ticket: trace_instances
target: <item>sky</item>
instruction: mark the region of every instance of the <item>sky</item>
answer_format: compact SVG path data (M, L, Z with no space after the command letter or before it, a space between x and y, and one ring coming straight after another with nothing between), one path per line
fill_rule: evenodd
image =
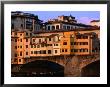
M98 11L24 11L22 12L31 13L39 16L38 17L41 21L42 19L44 23L45 22L49 20L50 19L57 19L57 17L62 15L67 16L71 15L75 17L78 23L90 24L90 21L93 20L100 20L100 12Z

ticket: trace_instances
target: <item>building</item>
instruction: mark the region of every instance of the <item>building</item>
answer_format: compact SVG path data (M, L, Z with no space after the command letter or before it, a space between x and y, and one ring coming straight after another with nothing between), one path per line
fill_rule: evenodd
M41 23L42 21L38 19L38 17L39 16L28 13L26 13L19 11L14 11L16 12L11 12L11 29L14 30L12 29L17 30L21 29L24 30L37 31L39 31L41 28Z
M75 18L76 17L74 17L70 15L71 16L66 16L62 15L64 16L58 16L58 18L57 19L53 19L47 20L49 21L44 24L45 25L45 29L48 31L62 30L72 30L80 28L85 29L83 28L88 28L93 27L91 25L87 25L79 23L78 24Z
M42 57L51 56L68 55L89 55L98 54L100 50L100 41L97 34L94 32L83 32L79 30L80 31L66 31L50 33L49 31L49 35L47 32L42 34L43 33L32 36L31 37L28 31L12 31L12 60L12 64L23 64L27 62L29 58L33 58Z
M26 38L28 37L32 37L31 36L32 33L30 31L24 30L17 30L19 31L15 30L12 30L11 35L11 52L12 58L11 56L14 65L15 64L17 63L18 64L24 64L25 61L24 58L27 59L25 58L30 58L30 53L29 55L30 51L30 38Z
M92 20L90 23L90 25L100 27L100 20Z
M100 48L100 27L97 27L95 22L99 22L97 21L92 21L93 24L89 25L88 25L77 23L77 20L72 16L63 16L65 15L60 16L59 15L57 19L52 19L45 23L42 23L41 20L38 19L38 16L29 13L25 13L17 11L16 12L12 12L11 15L12 20L11 23L11 63L14 64L24 64L28 62L29 60L29 59L41 57L57 56L64 55L90 55L99 54Z

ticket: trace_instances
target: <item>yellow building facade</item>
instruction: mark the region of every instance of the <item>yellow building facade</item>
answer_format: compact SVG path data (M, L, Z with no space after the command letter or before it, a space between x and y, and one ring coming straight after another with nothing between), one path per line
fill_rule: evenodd
M90 55L98 53L100 49L100 44L99 46L100 40L99 42L98 34L94 32L74 31L67 31L51 33L36 34L32 36L31 37L30 32L24 31L12 31L11 38L11 46L12 64L23 64L27 62L27 59L35 57L34 58L40 57L51 56L68 55Z

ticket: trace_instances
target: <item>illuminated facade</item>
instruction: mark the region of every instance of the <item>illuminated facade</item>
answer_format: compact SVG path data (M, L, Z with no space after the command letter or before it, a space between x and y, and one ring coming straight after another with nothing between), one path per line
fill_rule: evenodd
M93 32L89 33L81 33L81 31L71 31L73 32L68 31L68 32L66 31L58 33L49 33L51 34L45 33L41 34L37 34L34 36L29 36L27 33L27 31L13 31L12 34L12 58L13 64L15 63L20 64L24 64L24 61L25 63L27 58L35 57L33 58L42 56L43 57L48 56L65 55L87 55L98 54L100 49L100 42L97 34Z
M90 55L99 54L100 48L100 28L98 27L94 27L90 25L81 24L76 21L75 17L71 16L58 16L58 18L56 19L52 19L47 22L43 24L41 22L38 18L39 17L31 14L20 12L12 12L12 16L11 14L12 19L11 24L12 24L11 29L11 63L14 64L24 64L29 61L26 60L28 59L40 57L52 56L69 55Z

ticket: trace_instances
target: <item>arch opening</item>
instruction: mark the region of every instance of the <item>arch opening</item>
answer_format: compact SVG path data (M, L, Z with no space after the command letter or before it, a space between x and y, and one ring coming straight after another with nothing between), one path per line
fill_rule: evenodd
M38 60L30 62L26 64L24 64L22 65L20 70L18 71L20 72L13 73L12 76L25 77L25 76L28 77L51 77L49 76L54 77L54 76L57 77L63 77L64 75L64 67L61 65L57 63L46 60Z
M83 68L82 68L81 72L81 76L84 77L100 77L100 60L93 62L89 64Z

